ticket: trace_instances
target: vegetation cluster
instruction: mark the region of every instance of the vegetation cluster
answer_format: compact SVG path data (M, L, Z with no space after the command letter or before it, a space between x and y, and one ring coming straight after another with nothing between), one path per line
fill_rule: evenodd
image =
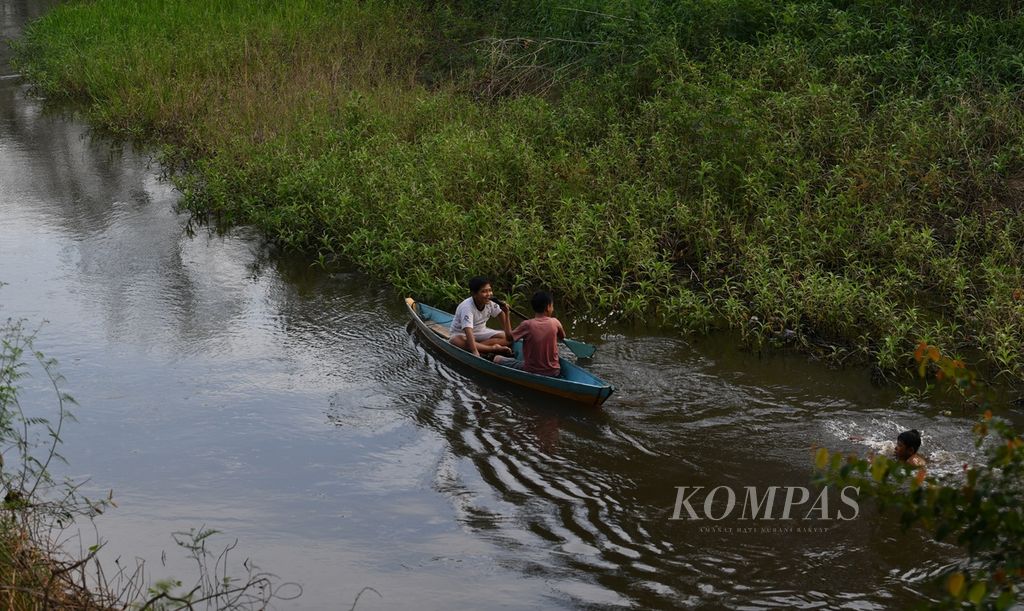
M966 608L1003 610L1018 607L1024 593L1024 438L1006 421L986 409L974 428L976 446L984 450L985 460L978 464L964 464L962 477L937 477L928 475L924 468L915 468L880 455L865 459L819 449L815 457L818 483L856 487L862 498L874 499L881 510L897 513L903 529L918 527L930 531L937 540L954 542L968 553L966 559L942 568L937 576L945 584L941 596L931 607L961 609ZM922 342L915 352L920 377L934 377L936 383L975 407L986 408L991 401L991 391L960 361L941 354L937 348Z
M463 294L462 280L481 271L493 275L501 292L518 296L545 285L573 310L601 319L653 317L692 331L731 326L755 337L789 337L836 346L887 371L910 365L918 339L985 366L984 373L1018 383L1024 376L1024 4L1014 1L747 0L409 1L354 0L224 1L99 0L64 4L29 28L19 50L19 65L47 97L80 103L96 125L159 145L183 192L185 207L225 225L257 225L285 246L350 262L420 298L451 305Z

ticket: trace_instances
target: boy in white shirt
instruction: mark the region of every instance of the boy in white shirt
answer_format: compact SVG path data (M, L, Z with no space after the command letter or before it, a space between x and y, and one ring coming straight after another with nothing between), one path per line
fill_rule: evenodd
M472 295L458 305L450 329L450 343L477 356L487 353L511 356L513 352L510 348L512 333L507 305L500 306L491 299L493 292L489 280L482 277L473 277L468 284ZM499 317L504 331L497 331L486 326L487 320L495 317Z

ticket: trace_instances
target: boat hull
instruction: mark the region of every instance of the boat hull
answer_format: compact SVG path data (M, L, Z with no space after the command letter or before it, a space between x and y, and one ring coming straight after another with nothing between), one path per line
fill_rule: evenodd
M451 323L452 315L406 297L406 304L415 327L428 343L451 358L475 370L506 382L581 404L597 407L604 403L614 391L614 387L606 383L584 369L564 359L559 359L563 374L559 377L543 376L499 365L450 344L440 332Z

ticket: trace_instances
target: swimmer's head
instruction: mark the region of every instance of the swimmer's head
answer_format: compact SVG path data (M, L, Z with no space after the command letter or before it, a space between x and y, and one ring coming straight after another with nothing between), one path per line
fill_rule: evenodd
M905 461L915 454L921 446L921 436L919 431L915 430L909 430L898 434L895 452L897 460Z

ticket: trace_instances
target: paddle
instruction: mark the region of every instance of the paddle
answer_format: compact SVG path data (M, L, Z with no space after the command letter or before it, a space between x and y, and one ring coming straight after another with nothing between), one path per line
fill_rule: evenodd
M562 341L569 349L574 354L579 358L591 358L597 349L595 346L565 337ZM510 311L525 320L533 317L524 315L522 312L512 307L511 304L492 298L492 300L500 306L506 305Z

